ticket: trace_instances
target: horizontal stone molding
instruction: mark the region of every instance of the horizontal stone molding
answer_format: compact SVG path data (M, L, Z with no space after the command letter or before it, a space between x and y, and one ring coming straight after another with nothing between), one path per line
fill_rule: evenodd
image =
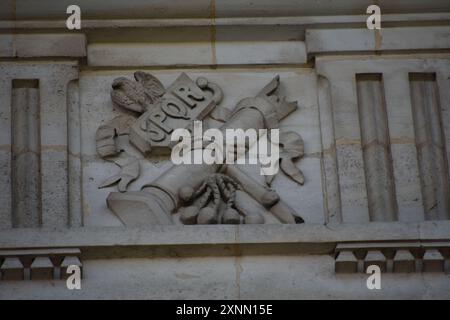
M86 56L86 38L84 34L0 34L0 58L28 58L51 57L73 57L78 58Z
M93 44L88 46L88 65L96 67L121 66L165 66L174 65L178 66L193 65L230 65L275 64L301 64L306 63L306 52L304 42L298 41L270 41L248 42L229 42L225 42L168 43L138 43Z
M306 44L308 54L321 54L343 52L386 51L409 50L429 50L448 49L450 46L450 27L446 26L440 26L436 27L410 27L382 28L379 30L370 30L365 28L357 29L310 29L306 31Z
M365 25L368 16L362 13L360 14L345 15L291 16L242 17L234 17L216 18L213 20L209 18L135 18L117 19L109 18L99 19L99 17L91 18L83 18L82 25L82 30L92 29L113 28L117 29L124 28L154 28L177 27L209 27L214 26L218 27L241 26L306 26L311 28L311 26L338 25L349 26L354 24ZM435 22L444 22L450 20L450 13L446 12L434 12L432 13L412 13L390 14L383 14L382 22L393 24L399 23L408 24ZM4 20L0 21L0 29L62 29L67 30L65 17L55 20L48 19L42 20Z
M419 223L382 223L327 225L312 224L296 225L224 225L166 226L162 225L145 228L103 227L89 227L53 230L45 229L38 230L34 229L5 229L0 232L0 247L6 250L17 249L56 248L80 248L84 258L142 257L163 256L211 256L277 254L333 254L338 243L389 241L404 241L413 242L436 241L445 242L450 241L450 221L421 222Z
M254 1L250 0L239 1L235 0L198 0L190 1L189 5L183 5L184 1L146 0L134 0L130 2L115 0L104 2L85 0L79 0L75 3L82 8L83 15L88 18L101 16L107 18L120 18L124 19L129 17L142 18L169 17L171 18L204 17L255 17L259 16L328 15L354 14L359 12L363 14L372 1L342 0L321 1L305 0L281 0L277 1L267 0ZM33 19L60 18L66 16L67 2L56 2L52 0L42 0L38 3L22 0L4 0L0 12L0 19ZM395 1L381 0L377 3L385 13L426 12L444 12L449 10L449 4L447 0L424 1L420 0L399 0Z

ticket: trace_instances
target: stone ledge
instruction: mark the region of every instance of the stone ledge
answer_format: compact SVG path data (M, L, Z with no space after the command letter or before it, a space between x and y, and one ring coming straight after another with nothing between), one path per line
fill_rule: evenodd
M0 34L0 58L25 58L48 57L77 57L77 58L86 56L86 38L84 34Z
M79 0L75 3L81 7L83 16L87 18L97 17L126 19L130 17L137 18L152 18L156 17L173 18L195 18L246 17L302 15L306 16L317 15L338 15L359 13L364 14L371 1L351 0L330 0L326 1L306 0L261 0L257 1L247 0L213 0L196 0L190 1L189 5L181 5L181 1L152 0L134 0L132 7L129 2L119 0L101 1ZM68 5L66 1L42 0L37 2L20 0L3 0L0 12L0 19L56 19L67 16L66 9ZM447 0L422 1L418 0L400 0L394 1L382 0L377 3L382 9L383 14L411 12L444 12L448 10L449 4Z
M364 225L354 224L327 226L315 224L293 225L249 225L231 226L224 225L210 226L154 226L149 228L90 227L63 230L43 229L8 229L0 231L0 248L5 249L68 248L80 248L85 258L114 257L189 256L213 256L251 254L333 254L337 243L345 242L378 241L425 241L450 240L450 221L429 222L419 223L372 223Z
M208 18L147 18L137 19L132 17L124 19L100 19L97 17L93 19L83 18L82 25L82 30L110 28L120 29L123 28L155 28L178 27L205 27L209 28L213 26L219 27L240 26L295 26L313 28L318 26L331 25L337 25L347 26L356 25L360 26L366 24L367 14L352 14L350 15L287 16L249 17L227 17L214 19ZM383 23L389 23L390 26L398 24L405 25L413 25L417 23L444 23L450 20L450 13L446 12L433 12L431 13L412 13L390 14L383 14ZM67 30L66 23L66 19L62 18L58 20L47 19L43 20L0 20L0 29L58 29Z
M306 53L304 41L260 41L251 43L232 41L219 41L211 43L206 42L184 43L103 43L89 44L87 52L89 66L99 67L112 66L118 67L135 66L164 66L174 65L178 66L205 65L236 65L259 64L301 64L306 63Z
M450 47L450 43L448 35L450 31L450 27L442 26L437 27L411 27L383 28L380 30L356 29L319 29L306 31L306 45L308 54L346 52L382 51L389 50L393 51L400 50L431 50L446 49Z

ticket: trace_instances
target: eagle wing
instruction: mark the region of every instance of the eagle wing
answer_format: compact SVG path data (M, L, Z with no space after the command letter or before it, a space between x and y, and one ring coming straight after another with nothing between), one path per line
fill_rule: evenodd
M121 77L114 80L112 85L113 89L111 93L111 98L113 102L122 107L133 111L141 113L145 111L145 102L143 90L138 87L135 82L130 80L126 78Z
M150 104L153 104L159 100L165 93L165 89L162 83L154 76L150 74L140 71L134 73L135 80L141 85L146 96L149 100Z

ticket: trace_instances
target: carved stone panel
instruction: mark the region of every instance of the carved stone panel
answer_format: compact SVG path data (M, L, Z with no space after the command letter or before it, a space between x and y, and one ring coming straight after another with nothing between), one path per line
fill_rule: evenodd
M321 187L319 171L310 171L311 166L319 165L319 158L302 160L308 148L319 150L320 148L310 130L314 123L318 124L317 106L308 107L304 104L313 99L314 91L295 90L295 85L302 83L302 77L309 83L308 74L298 77L288 74L287 89L282 76L267 75L264 79L260 74L253 85L248 85L252 75L245 76L248 93L218 74L212 79L207 75L194 76L181 73L165 88L163 78L159 79L155 74L138 71L134 73L135 81L122 76L108 81L111 87L103 92L110 92L116 117L107 116L94 135L82 137L96 141L97 155L107 161L97 165L99 169L95 193L101 192L109 210L104 211L110 218L114 217L127 226L139 226L152 224L277 223L303 223L302 205L295 204L296 210L292 206L293 201L305 200L305 210L313 204L315 212L308 212L311 221L323 221L323 213L319 196L314 200L303 189ZM202 120L205 129L216 128L224 132L228 129L280 129L280 149L279 174L265 177L257 173L258 165L235 165L223 164L201 165L172 165L169 156L174 143L169 140L174 129L187 129L192 132L194 120ZM307 126L304 130L287 122L291 116ZM291 185L291 191L285 201L285 185ZM306 174L300 168L304 161L309 162ZM299 102L289 102L292 98L287 93L294 93ZM305 141L300 131L305 131L307 138L312 137L312 141ZM108 162L118 167L113 172ZM100 171L106 173L100 178ZM164 166L158 170L155 166Z

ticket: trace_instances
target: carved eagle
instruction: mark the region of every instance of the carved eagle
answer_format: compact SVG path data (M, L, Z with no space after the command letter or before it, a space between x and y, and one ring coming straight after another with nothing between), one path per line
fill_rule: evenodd
M134 73L135 82L129 79L124 77L117 78L113 81L112 86L111 98L113 102L122 107L140 113L144 112L158 101L165 93L165 89L161 82L151 74L140 71Z

